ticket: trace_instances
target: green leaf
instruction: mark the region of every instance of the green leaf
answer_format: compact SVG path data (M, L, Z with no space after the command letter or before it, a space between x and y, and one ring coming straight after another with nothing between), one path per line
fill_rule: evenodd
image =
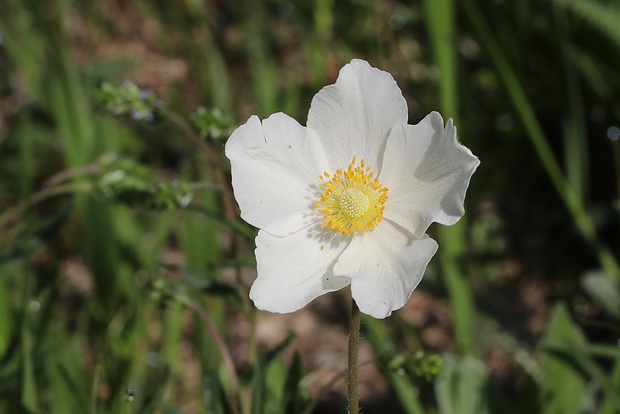
M13 334L15 316L11 308L11 304L9 290L5 287L9 285L5 279L0 279L0 321L2 321L0 324L0 362L7 351L10 344L10 341Z
M283 408L282 413L287 414L294 414L300 411L298 408L299 386L302 375L302 360L299 352L295 352L293 359L286 378L282 402L282 406Z
M424 410L421 405L419 399L419 390L412 382L409 377L402 372L393 371L389 374L390 382L395 392L399 399L399 401L408 414L424 414Z
M44 245L52 241L57 235L73 211L74 205L74 201L69 201L56 210L57 211L49 217L37 223L33 231L24 231L5 249L0 251L0 265L18 259L29 257Z
M254 368L254 372L252 378L252 391L251 414L261 414L265 412L267 405L266 399L269 390L268 388L269 384L268 377L270 371L272 375L270 384L274 384L274 375L279 376L277 373L277 367L271 367L275 364L280 363L278 359L282 354L290 345L295 336L294 332L289 331L287 337L273 348L267 352L260 356ZM279 394L279 388L275 392Z
M266 385L265 376L266 366L265 359L261 356L258 360L254 368L252 383L251 405L250 414L262 414L264 411L264 406L265 402L264 398L266 393Z
M480 360L469 357L461 358L447 353L444 357L444 372L436 379L435 386L438 405L442 414L480 414L489 413L486 399L487 397L487 389L488 375L483 364Z
M205 406L207 412L217 414L231 414L232 412L225 395L224 389L219 376L217 370L206 367L202 381L203 389L203 399Z
M579 413L580 403L592 399L591 392L591 387L586 387L586 382L591 379L598 384L606 397L615 410L620 411L620 396L613 378L606 373L596 362L592 357L602 351L608 353L605 347L588 345L583 333L573 324L568 311L564 305L558 305L553 313L547 333L543 341L545 352L543 362L543 403L545 407L544 414L567 413Z
M384 370L390 378L390 382L399 401L407 413L414 414L424 414L424 410L418 399L419 391L418 387L406 374L406 370L393 360L398 348L394 342L384 322L370 317L364 317L363 324L367 338L381 362L382 366Z
M267 365L266 364L265 375L265 393L266 399L264 408L266 412L282 412L283 410L282 401L286 384L287 370L284 362L280 359L276 359Z
M33 360L31 352L31 335L28 331L27 324L24 324L22 331L22 378L21 385L22 389L21 394L21 404L28 412L33 413L38 412L38 398L37 385L35 379Z
M592 271L594 272L589 272L582 276L581 283L584 288L605 310L618 319L620 319L620 293L618 289L606 274L601 271Z
M289 331L286 338L266 353L264 358L267 363L271 363L275 359L279 357L290 345L292 341L296 336L293 331Z
M237 234L241 236L248 241L253 242L256 236L257 231L249 226L238 221L228 219L218 212L196 204L191 204L187 206L186 210L197 212L207 217L215 219L220 224L229 228Z
M72 361L72 366L68 366L64 362L57 361L51 369L53 369L52 380L57 384L53 386L56 398L59 398L58 389L61 388L67 391L68 401L71 401L71 407L77 412L88 412L89 405L88 392L88 388L87 384L81 383L74 373L71 372L72 368L74 371L77 366L76 361Z
M542 361L542 369L543 381L541 385L542 391L542 414L579 414L586 383L586 375L558 351L565 351L574 355L581 354L585 347L586 343L582 333L574 326L568 311L564 305L558 305L554 310L546 333L543 339L544 353Z
M183 281L187 286L201 291L210 296L212 296L227 300L236 305L241 306L243 301L237 289L225 283L216 281L213 277L199 275L187 268L180 268L183 277Z
M616 346L616 356L613 369L610 374L610 379L613 383L613 385L616 389L620 389L620 352ZM608 397L603 400L601 407L601 414L617 414L618 411L615 409L618 407L614 407L614 402L612 398Z

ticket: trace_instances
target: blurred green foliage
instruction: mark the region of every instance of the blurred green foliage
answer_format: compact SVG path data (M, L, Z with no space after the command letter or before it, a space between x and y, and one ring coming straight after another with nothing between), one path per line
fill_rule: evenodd
M483 161L468 191L466 219L451 229L432 228L442 247L420 288L436 299L430 309L412 308L431 321L445 306L450 311L448 339L440 343L429 338L433 322L413 322L404 310L385 321L366 320L364 334L387 381L388 389L361 403L366 413L620 413L620 304L618 189L620 185L620 3L616 0L492 0L429 0L412 3L386 0L240 1L135 1L3 0L0 4L0 413L251 413L344 412L343 397L325 398L343 377L336 367L311 365L292 335L266 350L255 334L260 317L250 302L240 273L254 266L251 244L255 231L238 220L221 145L233 128L251 115L286 112L303 123L312 95L336 78L338 68L355 56L392 73L406 96L413 124L433 109L455 119L461 140ZM327 369L337 378L317 391L308 386ZM245 337L240 340L237 325L245 326Z
M127 115L136 120L143 120L150 121L154 119L156 110L161 104L152 92L147 90L142 90L133 83L129 81L125 81L123 85L117 87L107 83L103 83L100 91L96 97L96 101L106 110L116 115Z

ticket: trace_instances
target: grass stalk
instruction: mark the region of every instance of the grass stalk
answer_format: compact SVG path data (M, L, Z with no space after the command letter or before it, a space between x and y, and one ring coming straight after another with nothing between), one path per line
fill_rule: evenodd
M568 113L564 114L563 125L563 133L565 153L566 178L576 197L583 205L587 205L588 195L588 174L589 170L587 136L584 117L585 110L582 104L582 97L577 70L572 63L570 57L571 47L567 32L565 13L554 3L555 19L557 23L559 40L562 56L568 103L567 107Z
M475 306L472 293L460 262L465 253L466 237L466 224L463 218L460 223L451 227L441 227L440 232L441 247L439 255L444 279L450 298L455 334L460 352L464 355L472 355L476 354L475 335ZM428 0L424 3L435 63L439 69L440 77L439 85L441 109L444 116L452 118L458 126L457 61L454 45L456 21L454 4L452 0Z
M193 301L187 301L187 306L200 317L214 340L219 351L231 381L231 393L233 400L233 406L239 408L238 398L239 382L232 358L224 341L221 335L220 335L214 322L205 310Z
M606 245L599 240L594 224L574 190L567 181L562 170L553 153L526 93L508 59L476 4L469 0L464 0L462 3L465 14L477 32L479 39L495 67L512 101L516 111L524 126L537 154L553 185L563 201L582 235L595 252L603 269L616 284L620 284L620 268L614 256Z

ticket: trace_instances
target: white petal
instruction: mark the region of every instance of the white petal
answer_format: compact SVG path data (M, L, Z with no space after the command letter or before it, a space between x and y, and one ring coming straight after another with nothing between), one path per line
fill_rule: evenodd
M334 276L333 267L338 257L352 239L322 229L317 225L312 225L286 237L278 237L261 230L256 239L256 252L258 276L250 291L250 297L259 309L280 313L286 313L298 310L320 295L340 289L350 283L350 278Z
M232 134L225 147L225 152L231 163L234 194L240 206L242 218L252 225L277 235L284 236L299 230L318 219L312 203L317 200L319 177L327 167L324 151L316 135L285 114L277 113L262 122L255 115Z
M392 127L398 123L406 123L408 117L406 101L392 76L388 73L372 67L367 62L355 59L342 68L335 84L323 88L313 98L308 116L307 127L317 132L329 157L332 172L339 168L346 168L355 154L358 161L363 157L377 175L386 140Z
M428 263L437 250L438 246L436 242L425 235L423 239L412 239L409 234L390 221L384 220L379 226L371 231L356 234L351 243L339 258L334 270L335 274L351 277L351 293L361 311L376 318L384 318L390 315L392 311L399 309L406 303L412 292L421 280Z
M455 129L450 119L445 128L440 114L433 112L416 125L400 125L394 128L387 143L379 179L383 185L389 188L388 197L385 208L384 217L395 222L414 234L418 238L424 234L432 222L451 225L457 222L464 213L464 197L471 177L479 164L478 158L473 155L470 150L458 143Z

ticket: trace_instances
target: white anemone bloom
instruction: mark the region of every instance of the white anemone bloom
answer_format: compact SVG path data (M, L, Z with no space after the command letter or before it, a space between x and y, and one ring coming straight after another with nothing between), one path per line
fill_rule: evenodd
M254 115L232 134L224 149L232 167L232 185L243 219L260 230L256 239L257 278L250 291L250 297L259 309L282 313L298 310L320 295L351 285L352 296L362 312L377 318L384 318L404 305L421 279L428 263L438 248L437 243L425 234L432 221L451 226L464 214L463 201L471 177L480 161L457 141L456 130L450 119L445 126L440 114L432 112L416 125L409 125L407 104L393 77L361 60L354 60L342 68L335 84L323 88L313 98L305 127L284 113L276 113L262 121Z

